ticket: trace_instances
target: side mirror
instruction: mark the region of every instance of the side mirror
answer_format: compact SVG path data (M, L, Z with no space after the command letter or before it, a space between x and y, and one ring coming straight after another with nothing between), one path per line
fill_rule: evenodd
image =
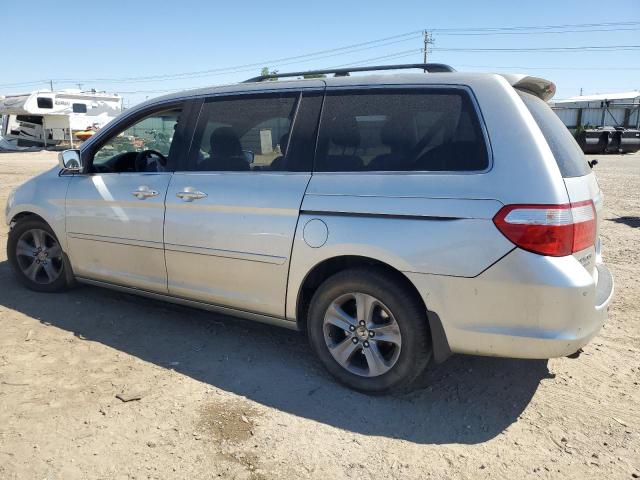
M65 150L58 154L58 159L60 168L64 171L72 173L79 173L82 169L82 165L80 153L79 149L68 149L70 150Z
M595 165L599 164L598 163L598 160L594 159L592 160L587 162L591 169L593 169Z
M255 156L253 151L247 150L243 150L243 154L248 164L253 164L255 159Z

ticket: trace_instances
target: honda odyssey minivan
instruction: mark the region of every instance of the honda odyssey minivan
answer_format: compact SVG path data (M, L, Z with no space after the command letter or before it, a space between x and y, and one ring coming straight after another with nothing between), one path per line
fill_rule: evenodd
M599 230L603 198L595 176L573 137L547 105L556 88L550 81L523 75L460 73L442 64L417 64L269 75L238 84L184 92L150 100L120 115L78 149L60 153L60 166L30 180L10 194L5 215L11 227L7 246L8 258L19 282L38 292L60 291L79 281L305 331L320 362L341 382L362 392L379 393L408 388L432 360L439 363L453 353L525 358L550 358L573 354L595 336L605 321L614 283L600 256ZM421 68L421 73L348 75L357 71L404 70ZM310 73L330 77L299 79Z

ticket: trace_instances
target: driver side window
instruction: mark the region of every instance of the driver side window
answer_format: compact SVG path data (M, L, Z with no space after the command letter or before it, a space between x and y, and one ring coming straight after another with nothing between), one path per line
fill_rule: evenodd
M171 109L155 113L138 121L112 137L95 152L92 164L92 171L104 173L139 172L167 171L171 147L179 121L181 109Z

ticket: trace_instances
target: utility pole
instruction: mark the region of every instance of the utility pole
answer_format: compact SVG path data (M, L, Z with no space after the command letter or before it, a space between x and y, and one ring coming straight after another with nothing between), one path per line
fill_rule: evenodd
M82 83L77 83L78 89L81 90L82 90Z
M433 36L426 30L424 30L423 33L423 40L424 44L423 49L423 63L426 64L428 59L428 51L429 45L433 44L434 42ZM426 67L424 70L425 74L427 72Z
M52 93L53 91L53 80L50 80L50 89Z

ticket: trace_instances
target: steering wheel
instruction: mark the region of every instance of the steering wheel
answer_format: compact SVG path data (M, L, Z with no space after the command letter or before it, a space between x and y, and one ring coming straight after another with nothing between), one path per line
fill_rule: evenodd
M155 170L150 171L162 171L167 164L167 158L163 154L156 150L148 150L144 150L138 153L136 156L134 164L135 166L135 171L140 172L144 172L149 171L148 168L149 164L148 159L152 157L157 157L156 163L157 163ZM158 166L163 167L161 170Z

